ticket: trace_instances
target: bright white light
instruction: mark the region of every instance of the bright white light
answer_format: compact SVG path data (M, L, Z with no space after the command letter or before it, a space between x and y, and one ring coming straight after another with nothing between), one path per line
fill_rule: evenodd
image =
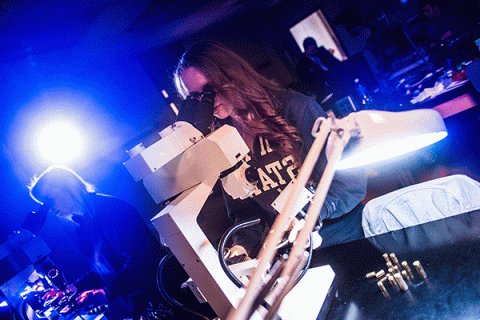
M447 132L443 131L441 132L437 132L406 138L370 148L367 150L351 156L338 162L335 167L336 170L347 169L377 162L391 158L414 151L439 141L447 136Z
M42 129L37 138L37 146L42 156L47 160L54 164L66 164L73 160L80 155L84 145L83 139L77 129L68 123L59 121L49 124Z
M0 307L4 307L8 306L8 302L6 301L4 301L0 303Z
M384 116L382 116L382 114L372 112L368 114L371 118L373 122L378 124L385 123L386 123L386 120Z

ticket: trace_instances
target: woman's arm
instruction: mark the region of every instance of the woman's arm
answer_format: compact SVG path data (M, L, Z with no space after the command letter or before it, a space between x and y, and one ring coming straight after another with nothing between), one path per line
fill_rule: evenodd
M330 219L339 217L349 212L364 199L366 193L367 181L366 172L364 168L358 168L356 169L337 171L334 177L330 188L328 192L320 215L321 219ZM286 116L288 121L298 128L301 137L304 142L304 146L302 156L304 159L313 143L314 137L310 134L315 120L319 117L327 117L327 115L317 102L312 99L296 92L287 105ZM312 177L317 184L327 163L325 153L323 150L313 172Z

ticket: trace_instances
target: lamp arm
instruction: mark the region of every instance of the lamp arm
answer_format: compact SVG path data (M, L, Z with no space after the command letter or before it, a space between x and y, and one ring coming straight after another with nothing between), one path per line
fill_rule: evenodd
M331 135L334 139L331 155L320 180L316 191L305 217L305 224L297 236L294 242L288 258L282 271L278 287L272 294L273 303L264 319L267 320L273 318L277 312L283 299L295 285L296 274L302 269L306 261L305 252L305 247L309 239L311 233L320 218L320 213L335 173L335 165L340 159L344 149L352 136L350 130L333 130Z
M285 297L295 285L297 281L291 281L291 278L287 278L290 276L294 278L294 275L298 274L308 259L306 255L301 255L298 262L295 266L295 269L288 275L283 275L285 270L283 268L281 275L277 279L275 288L268 298L273 299L273 302L271 303L267 313L264 318L264 320L270 319L274 319L282 302ZM283 262L287 264L290 259L288 259Z
M288 228L295 213L293 209L295 206L295 202L308 181L328 137L333 127L332 119L328 118L318 118L315 123L311 133L315 136L313 143L298 174L292 193L283 209L277 217L271 229L259 254L258 265L251 277L244 296L240 301L237 308L230 310L227 320L235 320L248 319L254 311L252 308L256 297L261 290L267 270L271 265L276 252L276 247Z

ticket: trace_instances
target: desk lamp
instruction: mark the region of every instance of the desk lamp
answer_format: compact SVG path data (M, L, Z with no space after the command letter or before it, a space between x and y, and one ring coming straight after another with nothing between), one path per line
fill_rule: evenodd
M270 306L263 319L273 319L284 297L293 287L300 271L306 262L305 249L311 232L317 224L322 206L336 170L357 167L392 158L421 148L443 139L447 134L443 119L437 111L428 109L420 109L406 112L365 111L353 113L342 119L318 118L312 130L315 139L301 169L287 202L277 217L259 254L258 264L251 277L243 297L237 307L230 310L227 320L235 320L250 319L262 301L258 297L269 296ZM305 224L293 244L289 256L283 263L281 272L275 272L275 279L268 275L267 271L273 262L277 245L282 239L296 213L293 209L301 191L305 186L327 140L328 162L306 215Z

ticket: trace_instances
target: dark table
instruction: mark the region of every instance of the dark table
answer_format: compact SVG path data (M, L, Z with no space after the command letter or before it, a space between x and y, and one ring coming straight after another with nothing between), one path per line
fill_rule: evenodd
M480 319L480 210L479 210L364 239L315 251L312 266L330 264L336 273L335 284L332 288L330 304L326 319L403 319ZM372 271L387 270L383 253L395 253L400 262L407 261L416 279L408 284L408 291L395 291L386 280L385 286L389 294L389 298L384 297L377 284L377 280L367 279L366 274ZM411 263L418 259L427 275L427 279L422 279Z
M405 111L415 109L425 109L433 108L440 112L443 118L446 118L468 109L474 107L480 103L480 94L472 83L464 75L456 77L446 77L443 69L439 69L431 73L425 74L423 80L418 81L416 84L411 84L408 91L403 87L398 88L394 91L387 94L378 94L375 98L376 103L375 105L376 109L390 111ZM414 91L419 93L428 91L434 95L427 94L427 98L421 99ZM434 90L435 84L443 83L443 89L439 92ZM421 101L415 103L417 99Z

